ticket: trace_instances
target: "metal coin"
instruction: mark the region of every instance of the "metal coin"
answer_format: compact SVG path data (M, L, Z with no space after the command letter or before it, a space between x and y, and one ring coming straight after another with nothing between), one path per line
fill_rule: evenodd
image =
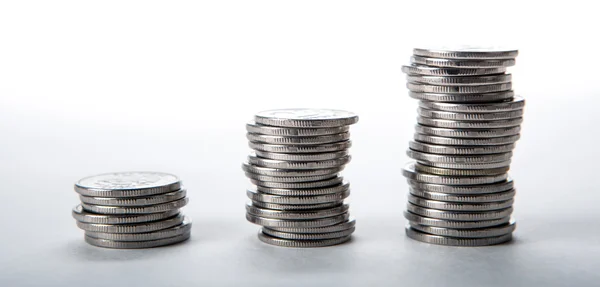
M264 182L270 182L291 183L306 182L321 181L331 179L337 177L337 174L327 175L305 176L288 176L290 177L282 176L268 176L246 172L245 175L249 178L257 181Z
M181 225L179 225L165 229L151 232L141 233L106 233L100 232L86 231L85 233L87 237L109 240L114 241L148 241L164 239L173 237L185 234L191 232L191 228L192 224L190 218L186 217Z
M266 176L285 177L308 177L315 176L332 175L336 175L344 169L344 166L323 169L301 170L280 169L268 168L252 165L247 162L243 162L242 169L247 173L257 174Z
M443 137L427 135L425 134L415 133L414 136L415 141L434 144L456 146L474 146L501 145L510 144L514 143L520 139L520 134L505 137L483 138L459 138Z
M263 242L272 245L283 247L304 248L308 248L323 247L341 244L346 242L350 240L351 236L342 237L338 238L321 240L295 240L283 239L274 237L264 234L261 229L258 235L259 239Z
M407 151L407 155L415 160L428 162L435 163L449 163L453 164L458 163L466 163L470 164L477 163L481 163L500 162L510 160L512 156L512 152L499 153L493 154L471 155L444 155L425 153L409 149Z
M248 157L248 161L250 164L269 168L284 169L294 169L294 170L333 168L342 166L349 163L351 159L350 155L335 159L319 161L311 161L293 162L289 161L279 160L266 159L258 157L252 151Z
M110 240L93 238L85 235L85 241L90 244L95 246L107 248L122 249L137 249L158 247L163 246L170 245L182 242L188 240L192 234L189 232L177 236L164 239L148 241L142 241L138 242L132 241L114 241Z
M451 86L475 86L482 85L499 84L506 83L510 82L512 78L511 74L501 74L497 75L479 76L457 77L434 76L414 75L407 75L407 81L413 83L419 83L432 85Z
M472 185L489 184L503 181L509 178L507 174L494 175L486 176L459 177L443 176L431 174L421 173L416 171L415 168L414 163L408 163L403 170L403 174L406 178L417 181L426 183L448 185Z
M258 124L253 121L246 124L246 129L248 133L278 136L316 136L338 134L348 132L349 128L348 126L333 127L323 128L294 128L284 127L286 128L267 126Z
M408 237L415 240L427 243L440 245L453 246L485 246L501 244L510 241L512 238L512 232L501 236L496 237L478 238L461 238L445 237L437 235L433 235L421 232L411 228L407 227L405 230Z
M270 231L271 230L288 233L312 234L315 233L327 233L338 232L352 228L356 226L356 221L353 217L343 222L335 225L321 227L303 228L293 228L273 227L269 227Z
M348 220L350 214L346 213L339 215L326 218L315 219L305 220L289 220L268 218L255 215L254 214L246 213L246 218L249 222L266 227L271 228L314 228L330 226L338 224Z
M179 225L183 223L184 215L179 214L174 217L169 218L164 220L132 224L99 224L87 223L76 221L77 226L81 229L87 231L93 232L112 233L142 233L155 231L164 229Z
M120 172L116 173L110 173L97 175L84 178L75 183L75 191L84 196L101 197L130 197L147 196L175 191L181 189L181 181L177 176L169 174L156 172Z
M408 202L426 208L442 210L455 211L490 211L504 209L512 207L515 200L511 199L503 201L482 203L472 203L454 202L450 202L438 201L420 198L413 195L408 195Z
M279 109L260 112L255 115L255 122L260 124L272 126L283 127L311 128L318 127L334 127L351 125L358 122L358 116L351 112L339 110L321 109Z
M296 204L299 205L304 205L326 203L337 202L342 201L350 195L350 189L347 189L339 193L335 193L322 195L310 196L289 196L273 195L259 192L254 189L247 189L247 195L251 200L256 201L279 204L292 205Z
M522 97L516 96L509 100L498 102L474 103L448 103L428 101L423 101L419 102L419 106L426 109L454 112L473 113L485 113L494 112L492 113L521 110L525 107L525 101Z
M251 214L261 217L276 219L298 220L305 219L318 219L330 217L340 215L348 212L349 206L347 204L337 207L319 210L297 211L289 211L275 210L260 208L253 206L251 202L246 204L246 211Z
M179 214L179 209L171 210L164 212L148 214L128 215L108 215L102 214L90 213L84 210L80 204L73 209L72 214L73 218L80 222L86 223L97 224L132 224L143 223L162 220L168 219Z
M523 118L518 118L508 119L489 121L459 121L451 120L437 119L427 118L419 116L417 118L417 122L422 125L434 127L444 128L461 129L481 129L502 128L518 126L523 122Z
M416 161L420 164L437 168L452 169L476 170L490 169L501 168L505 168L510 166L511 160L498 162L480 163L448 163L438 162Z
M494 47L478 47L463 46L459 47L444 47L422 48L417 48L413 49L413 53L418 56L438 58L453 59L512 59L516 58L518 54L518 50L514 49Z
M327 209L342 206L344 201L332 202L328 203L310 204L301 205L295 204L280 204L264 202L256 201L252 200L252 205L259 208L286 211L303 211L314 210Z
M509 127L505 128L483 129L456 129L444 128L432 127L421 125L416 125L415 129L417 133L444 137L467 138L484 138L503 137L517 135L522 131L520 126Z
M464 68L486 68L507 67L514 66L516 62L514 59L495 59L477 60L453 59L449 59L435 58L416 56L411 56L411 63L420 65L424 65L436 67Z
M307 153L301 154L275 153L256 150L254 153L259 157L268 159L288 161L314 161L333 160L350 155L347 150L343 151L324 153Z
M491 211L476 211L472 212L452 211L434 209L426 208L415 205L411 203L407 203L407 211L416 214L426 217L446 220L457 221L468 221L491 220L503 218L511 216L513 210L512 207L504 209Z
M261 186L256 186L255 188L258 192L276 195L289 196L312 196L329 194L338 193L344 192L349 189L350 185L348 181L343 181L342 183L334 186L317 188L305 189L278 188L272 188Z
M333 178L319 181L307 182L276 182L258 181L250 178L251 183L258 186L274 188L291 189L309 189L316 188L333 186L339 184L343 182L343 177L338 176Z
M507 91L512 89L512 84L510 83L483 85L474 86L470 85L460 86L440 86L436 85L420 84L408 82L406 85L409 90L413 92L422 93L429 93L452 94L470 94L489 93L496 92Z
M510 221L510 217L501 218L499 219L489 220L481 221L483 220L475 221L452 221L440 219L425 217L409 212L405 211L404 216L409 222L427 226L432 226L445 228L462 229L469 229L491 227L500 225L508 223Z
M462 113L442 111L432 110L422 108L418 108L418 114L423 117L435 119L451 120L464 121L488 121L508 119L521 118L523 115L523 110L518 110L502 112L488 113Z
M267 235L277 238L292 240L322 240L338 238L345 237L351 235L355 231L355 227L351 227L350 229L345 230L336 232L326 233L309 233L305 234L295 233L289 233L273 230L266 228L262 228L262 232Z
M79 195L80 199L83 203L95 205L114 206L144 206L165 203L181 199L186 196L186 189L180 189L180 190L173 192L145 197L123 198L90 197Z
M499 145L487 146L459 146L437 145L422 143L420 142L410 141L409 144L410 149L426 153L442 154L457 155L467 155L486 154L490 154L511 152L515 148L514 144Z
M146 206L130 207L108 206L94 205L83 203L81 203L82 208L87 211L96 213L105 214L144 214L157 213L164 212L172 210L177 210L185 206L188 202L188 198L183 198L178 200L170 202L159 204Z
M513 180L509 178L505 181L500 182L492 184L479 185L461 186L454 186L435 184L425 183L412 180L408 179L409 186L412 188L424 191L433 192L453 194L485 194L502 192L514 189L514 184Z
M413 188L409 188L410 194L423 198L433 200L447 202L474 203L479 203L494 202L505 201L513 199L516 192L514 189L502 192L495 193L481 194L455 194L432 192L425 191Z
M420 173L426 173L444 176L482 176L497 175L507 173L509 169L509 166L499 168L483 169L453 169L441 168L430 166L425 165L417 162L415 165L415 170Z
M257 142L269 144L282 145L316 145L320 144L340 142L348 140L350 137L350 132L340 134L305 137L291 137L275 136L247 133L247 139L252 142Z
M511 99L514 97L514 93L511 89L506 91L480 94L459 94L437 93L428 93L409 91L409 96L415 99L423 101L443 102L454 103L467 103L490 102L499 101Z
M331 152L342 151L348 149L352 146L352 142L349 140L339 142L326 144L312 145L279 145L267 144L255 142L249 142L248 144L251 149L256 150L271 152L286 153L314 153Z
M488 75L501 74L506 72L506 68L449 68L433 67L421 65L416 65L414 64L409 66L402 66L402 72L409 74L450 77L457 76L469 76Z
M437 227L421 225L414 223L409 223L410 227L421 232L441 236L459 238L484 238L495 237L505 235L513 232L516 228L516 224L513 220L511 222L503 225L491 227L474 229L456 229Z

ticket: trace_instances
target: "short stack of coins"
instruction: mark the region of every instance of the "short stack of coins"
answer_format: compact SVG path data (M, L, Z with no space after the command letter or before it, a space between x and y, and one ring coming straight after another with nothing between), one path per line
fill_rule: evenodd
M463 48L459 49L414 49L411 65L401 68L407 75L407 86L411 97L419 100L418 116L414 140L409 143L408 156L415 160L404 168L403 174L408 180L410 192L405 216L409 221L406 231L408 237L420 241L434 244L460 246L478 246L500 244L511 240L516 224L511 220L515 191L514 184L508 173L514 147L520 135L524 104L524 99L515 95L512 89L511 74L506 74L506 68L515 64L518 50Z
M246 125L249 146L253 150L241 167L253 185L246 192L251 201L246 205L246 217L248 221L262 226L258 236L261 241L274 245L288 247L320 247L340 244L349 240L355 229L355 220L349 217L349 206L343 202L350 194L349 183L339 174L351 159L348 150L351 146L349 126L358 122L358 116L347 111L320 109L284 109L266 111L256 114L254 120Z
M154 172L123 172L97 175L80 179L75 185L75 190L79 195L81 203L73 209L72 214L79 228L85 231L85 241L91 245L108 248L130 249L158 247L182 242L190 238L191 230L191 220L179 211L187 204L186 190L178 177L170 174Z

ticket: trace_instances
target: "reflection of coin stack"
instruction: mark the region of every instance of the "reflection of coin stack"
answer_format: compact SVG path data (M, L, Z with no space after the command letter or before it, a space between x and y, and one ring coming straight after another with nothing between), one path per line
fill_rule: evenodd
M168 245L184 241L190 237L191 229L191 220L180 213L180 209L187 204L186 190L182 188L179 178L170 174L151 172L127 172L105 174L83 178L75 184L75 190L80 194L81 204L74 208L73 216L77 221L77 226L85 231L85 241L92 245L110 248L147 248Z
M407 75L409 93L411 97L420 100L414 141L409 142L408 155L416 161L408 164L403 173L408 179L410 193L405 217L410 221L405 233L411 238L430 243L445 245L474 246L498 244L511 240L515 225L511 218L514 193L513 182L507 175L515 142L519 139L520 127L522 120L524 100L513 95L510 74L505 74L506 67L514 65L517 50L490 50L474 49L448 50L414 49L411 66L404 66L403 70Z
M246 191L251 202L246 205L248 221L263 226L259 234L259 240L270 244L289 247L315 247L339 244L348 241L355 228L355 221L349 218L348 205L343 202L350 195L349 184L339 174L350 160L348 149L351 145L349 138L348 126L357 122L359 118L352 113L337 110L303 109L287 109L261 112L256 115L254 121L247 124L249 146L254 150L243 165L243 170L254 185Z

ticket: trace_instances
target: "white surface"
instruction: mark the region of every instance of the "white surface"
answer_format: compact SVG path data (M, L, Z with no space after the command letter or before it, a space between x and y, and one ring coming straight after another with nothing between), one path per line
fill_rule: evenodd
M597 286L600 275L600 211L596 206L600 197L596 183L598 127L600 120L597 79L600 62L593 53L599 49L595 30L600 25L594 7L574 1L536 5L523 1L483 2L439 1L404 3L397 1L136 1L5 1L0 4L0 177L3 208L0 212L0 286L343 286L452 286ZM515 214L518 224L514 243L490 248L452 248L424 244L407 239L403 233L407 186L399 171L408 158L404 155L415 122L417 102L408 98L400 66L408 63L412 47L422 44L500 44L520 48L517 66L513 68L515 91L527 98L526 117L511 169L518 191ZM359 220L354 242L333 248L306 250L276 248L260 243L255 234L259 228L244 221L245 179L239 165L247 153L244 124L254 113L264 109L308 106L347 109L360 114L361 122L352 128L354 157L345 174L352 184L352 214ZM71 184L82 177L107 171L152 170L175 173L184 179L191 201L186 213L194 218L193 239L183 245L142 251L105 250L86 245L69 212L78 201Z

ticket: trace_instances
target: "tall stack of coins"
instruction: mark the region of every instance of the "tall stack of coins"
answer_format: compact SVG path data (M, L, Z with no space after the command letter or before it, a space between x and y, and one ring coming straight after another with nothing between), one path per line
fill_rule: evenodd
M97 175L81 179L75 185L75 190L79 195L81 203L73 209L72 214L76 221L78 227L85 231L85 241L92 245L109 248L148 248L168 245L181 242L189 239L191 232L191 219L180 213L180 209L189 202L179 177L170 174L154 172L124 172Z
M516 50L466 48L462 49L414 49L411 65L401 68L407 75L407 85L411 97L419 100L418 116L414 140L409 143L408 156L415 160L406 166L403 173L408 180L410 193L405 217L410 221L405 233L412 239L435 244L462 246L477 246L499 244L511 240L516 224L511 219L513 200L515 193L513 181L507 176L515 143L519 139L525 99L515 96L512 90L511 75L506 73L506 67L515 65Z
M254 120L246 125L247 135L252 152L242 167L253 186L247 190L247 195L251 200L246 206L248 221L263 226L258 235L261 241L269 244L288 247L319 247L339 244L348 241L355 229L355 220L349 217L349 206L343 202L350 194L349 184L340 174L351 158L348 151L351 145L349 130L349 126L359 121L356 115L347 111L316 109L283 109L266 111L256 114Z

